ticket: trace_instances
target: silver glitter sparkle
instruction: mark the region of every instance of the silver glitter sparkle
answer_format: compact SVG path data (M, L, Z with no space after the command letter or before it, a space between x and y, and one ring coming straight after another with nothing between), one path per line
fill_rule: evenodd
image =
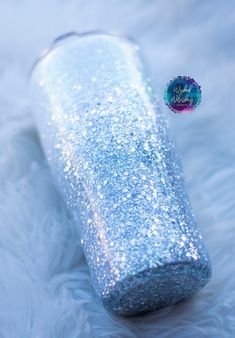
M31 88L33 107L42 143L52 171L78 229L95 289L106 308L117 314L132 315L148 312L157 308L175 303L192 295L205 285L211 274L209 258L196 226L185 190L181 167L162 114L157 107L155 97L138 52L138 47L132 42L126 39L102 33L91 33L68 37L58 42L36 65L32 74Z

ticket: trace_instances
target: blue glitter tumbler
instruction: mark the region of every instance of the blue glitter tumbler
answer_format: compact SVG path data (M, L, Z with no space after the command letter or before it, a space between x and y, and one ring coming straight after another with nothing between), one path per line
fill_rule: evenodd
M181 167L162 115L156 105L154 95L139 54L138 47L128 39L102 33L87 33L79 35L72 35L59 40L37 63L32 71L31 90L34 111L42 143L50 166L79 232L95 290L106 308L114 313L124 315L135 315L173 304L191 296L206 284L211 275L211 269L208 255L196 225L185 189Z

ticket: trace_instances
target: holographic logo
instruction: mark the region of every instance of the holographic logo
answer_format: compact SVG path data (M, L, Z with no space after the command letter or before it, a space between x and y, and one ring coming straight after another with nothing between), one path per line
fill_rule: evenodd
M200 104L201 100L201 87L197 84L195 80L189 77L183 76L178 76L169 82L165 91L164 98L166 104L170 109L176 113L187 113L191 112Z

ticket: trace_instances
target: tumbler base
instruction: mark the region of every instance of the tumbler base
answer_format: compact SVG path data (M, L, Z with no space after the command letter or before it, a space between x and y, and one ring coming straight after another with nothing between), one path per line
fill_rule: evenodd
M114 314L126 316L131 316L143 314L157 309L171 305L188 298L193 295L207 283L211 275L210 267L206 265L196 264L193 262L180 262L182 263L170 264L155 268L142 271L134 276L129 277L117 283L114 290L110 291L107 297L103 297L103 302L105 307Z

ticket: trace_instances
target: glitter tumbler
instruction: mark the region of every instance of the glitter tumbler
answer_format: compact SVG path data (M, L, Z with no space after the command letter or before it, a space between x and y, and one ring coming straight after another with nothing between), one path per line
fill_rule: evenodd
M125 38L99 32L67 36L58 40L53 45L36 64L32 72L31 91L33 109L42 144L55 179L74 220L89 268L94 289L106 308L114 313L124 315L136 315L175 303L191 296L206 284L211 274L209 257L196 225L185 189L180 163L163 116L156 104L156 100L136 44Z

